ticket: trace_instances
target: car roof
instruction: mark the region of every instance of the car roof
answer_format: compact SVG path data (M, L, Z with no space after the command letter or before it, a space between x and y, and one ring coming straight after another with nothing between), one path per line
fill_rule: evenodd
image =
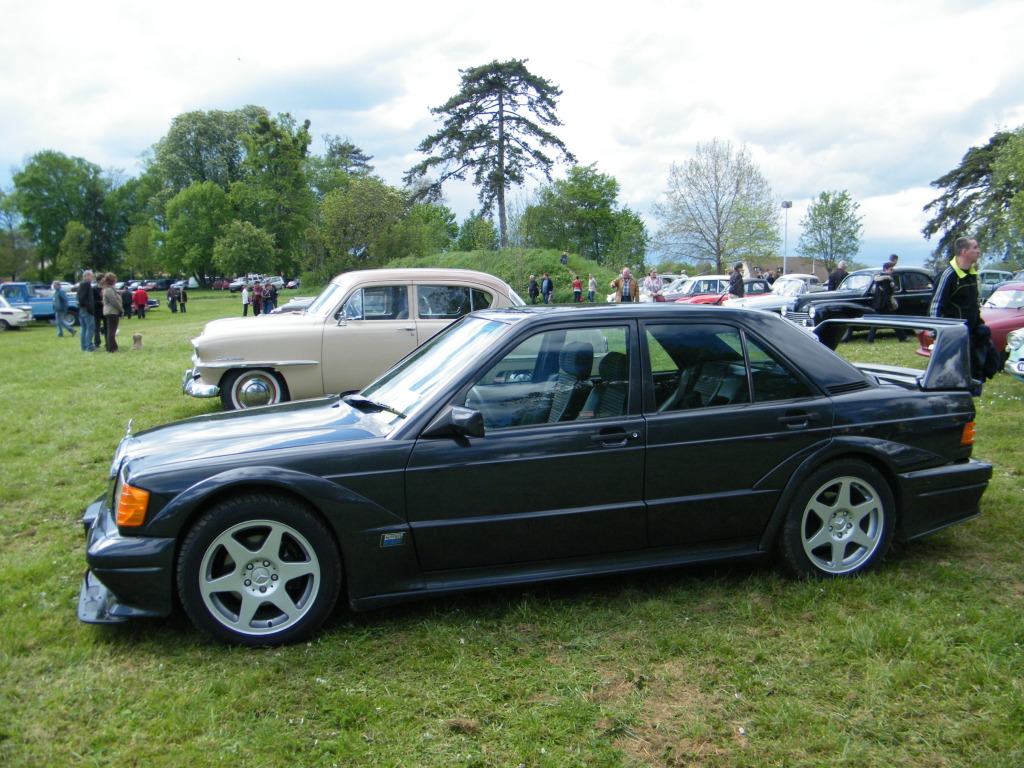
M343 273L333 278L332 282L340 284L361 281L383 281L387 280L432 282L436 281L455 280L479 283L490 286L496 289L504 289L508 287L504 281L488 273L475 270L449 268L393 268L387 269L356 270Z

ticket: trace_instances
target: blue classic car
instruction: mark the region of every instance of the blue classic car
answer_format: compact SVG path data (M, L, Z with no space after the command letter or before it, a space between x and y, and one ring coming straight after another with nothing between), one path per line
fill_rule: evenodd
M207 415L124 436L111 463L109 491L84 512L88 566L79 601L79 619L97 624L168 615L179 601L195 625L218 640L250 646L295 642L319 628L341 599L354 611L461 590L723 560L776 557L798 577L829 578L863 573L879 565L894 537L913 539L976 516L993 467L971 458L975 425L965 326L957 321L926 320L937 335L928 370L853 366L830 349L846 326L824 323L818 337L774 314L696 305L652 303L493 309L469 314L416 349L360 393Z
M53 292L50 286L39 282L8 282L0 285L0 294L13 306L27 306L31 308L33 318L37 320L52 320L55 316L53 305ZM78 306L77 297L72 293L67 296L69 305L64 318L69 325L76 325L78 321Z

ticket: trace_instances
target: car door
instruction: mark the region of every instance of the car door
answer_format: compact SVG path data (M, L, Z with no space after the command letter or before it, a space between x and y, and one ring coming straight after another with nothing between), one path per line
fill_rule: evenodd
M645 481L650 547L671 546L750 540L759 537L802 452L831 435L832 400L819 394L768 344L747 334L738 325L679 322L648 323L643 329L645 370L649 372L644 404L648 422L648 452Z
M895 273L894 278L897 282L894 295L899 303L898 314L915 315L927 315L934 289L931 281L926 275L916 272Z
M362 388L417 346L417 333L415 321L409 315L409 297L410 287L408 283L388 283L362 286L348 295L335 319L328 318L323 328L321 357L324 393L335 393Z
M513 567L566 558L600 556L646 547L646 518L642 497L644 473L644 425L639 410L635 324L567 326L543 331L510 343L503 354L488 362L452 402L475 409L483 415L486 433L483 437L420 439L413 450L407 472L407 511L422 569L429 572L468 568Z

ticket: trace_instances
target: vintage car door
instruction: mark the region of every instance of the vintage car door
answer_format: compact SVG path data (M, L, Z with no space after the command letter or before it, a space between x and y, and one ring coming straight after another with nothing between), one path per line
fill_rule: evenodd
M322 364L324 392L328 394L363 388L417 346L416 322L409 314L410 284L363 285L348 296L338 314L333 318L327 318L322 337Z
M900 304L896 314L921 315L927 315L934 290L931 280L924 274L917 272L903 272L894 274L896 285L894 296Z
M644 468L644 428L639 409L635 324L584 326L544 331L512 344L494 363L489 361L452 402L481 411L487 432L482 438L420 438L412 453L406 479L408 516L423 571L534 564L566 558L596 556L641 549L647 546L642 492Z
M734 325L687 322L664 322L645 325L645 371L650 371L644 404L648 419L648 450L645 497L648 504L650 547L753 540L760 536L780 494L787 483L802 451L830 436L832 423L832 401L821 395L773 349Z

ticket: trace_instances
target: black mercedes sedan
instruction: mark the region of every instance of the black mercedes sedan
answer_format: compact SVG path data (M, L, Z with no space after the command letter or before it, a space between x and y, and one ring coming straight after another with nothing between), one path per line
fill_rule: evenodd
M85 510L88 566L79 601L79 619L98 624L169 615L179 602L199 629L224 642L253 646L293 642L314 632L342 599L355 611L454 591L721 560L774 557L799 577L830 578L865 572L879 564L894 537L915 538L975 516L993 468L971 457L975 419L963 324L928 319L937 336L928 370L853 366L809 332L769 312L655 303L487 310L467 316L420 347L361 392L250 410L206 415L124 436L111 463L109 492Z

